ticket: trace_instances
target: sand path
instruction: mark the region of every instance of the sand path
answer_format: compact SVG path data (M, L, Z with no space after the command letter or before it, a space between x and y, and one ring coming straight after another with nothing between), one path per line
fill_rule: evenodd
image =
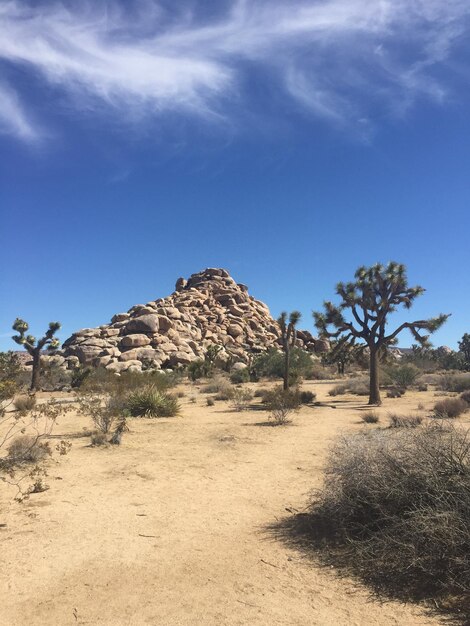
M265 527L289 514L285 508L303 509L311 489L321 484L321 473L328 445L338 432L358 428L358 413L350 408L303 408L292 426L277 429L256 424L266 419L266 413L255 411L237 413L228 411L224 402L208 408L202 395L194 405L184 398L182 418L132 421L131 432L119 448L100 449L87 447L88 439L74 438L71 454L51 466L48 482L52 488L20 505L2 500L0 521L8 524L0 532L2 547L1 626L72 625L266 625L435 625L442 622L415 606L374 600L360 584L340 578L333 571L315 566L304 555L274 539ZM84 418L69 414L56 429L57 434L73 433L90 424ZM327 385L308 383L324 399Z

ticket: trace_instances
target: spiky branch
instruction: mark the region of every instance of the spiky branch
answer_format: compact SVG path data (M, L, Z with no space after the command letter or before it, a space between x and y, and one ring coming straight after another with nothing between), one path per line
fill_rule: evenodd
M42 350L47 350L52 353L60 347L60 341L54 335L61 327L60 322L50 322L49 327L44 336L37 340L33 335L25 335L29 329L28 323L17 317L12 327L18 334L11 338L18 344L24 347L32 357L33 361L32 379L31 386L31 391L37 390L39 385L40 363L40 358Z

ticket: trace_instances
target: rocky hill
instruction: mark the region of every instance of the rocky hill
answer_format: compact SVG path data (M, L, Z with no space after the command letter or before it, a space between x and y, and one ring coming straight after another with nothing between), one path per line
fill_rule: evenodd
M223 347L218 359L246 362L250 353L263 351L278 344L279 328L265 304L249 295L247 287L234 281L225 269L209 268L186 279L178 279L174 293L167 297L133 307L126 313L120 313L111 318L111 323L97 328L79 330L64 342L62 355L68 367L76 367L79 363L100 366L118 372L129 369L140 370L144 364L159 368L171 368L203 358L208 346L215 344ZM324 351L324 342L317 340L307 331L298 331L297 345L313 352Z

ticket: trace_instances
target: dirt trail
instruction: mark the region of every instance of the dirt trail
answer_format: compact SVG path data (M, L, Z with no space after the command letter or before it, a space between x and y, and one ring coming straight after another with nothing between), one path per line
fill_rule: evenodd
M303 408L292 426L280 428L262 426L267 414L260 411L230 412L224 402L208 408L202 395L195 405L184 399L181 419L134 420L121 448L91 449L86 438L74 438L72 452L49 470L50 491L32 495L27 503L7 505L3 497L1 521L8 525L0 531L2 546L1 607L0 622L2 626L98 624L111 626L170 625L358 625L436 625L441 623L416 606L374 600L361 585L338 577L333 570L316 567L304 555L276 540L266 530L267 526L289 514L285 508L303 509L311 489L319 485L327 446L339 431L361 428L353 402L346 408ZM89 425L85 418L69 415L57 428L55 433L69 435ZM307 387L317 391L320 399L326 398L327 385L309 383ZM415 407L426 395L413 398L406 399Z

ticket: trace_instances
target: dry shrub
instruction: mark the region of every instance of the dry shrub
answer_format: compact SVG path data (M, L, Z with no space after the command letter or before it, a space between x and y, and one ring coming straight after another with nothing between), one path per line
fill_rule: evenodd
M206 400L207 406L214 406L215 402L213 398L209 397Z
M285 425L291 421L291 414L299 409L300 405L300 395L298 390L285 390L281 387L277 387L266 394L264 401L270 413L270 418L273 422L274 425Z
M96 431L91 434L91 445L94 446L98 447L99 446L103 446L107 445L107 438L106 434L102 431Z
M330 390L329 393L330 396L335 396L344 394L349 393L355 395L364 396L368 396L370 391L369 386L369 382L368 378L364 377L355 377L347 380L337 385Z
M316 397L316 393L309 391L300 391L299 399L301 404L305 404L306 405L311 404L315 401Z
M400 398L404 395L405 391L404 389L398 388L393 388L388 390L386 396L389 398Z
M470 373L446 373L442 374L436 378L436 385L438 389L445 391L457 392L459 393L470 390Z
M77 397L79 405L79 412L84 415L91 418L96 429L106 434L110 432L115 421L121 417L127 411L124 399L120 396L105 396L104 399L101 395L83 390L80 391Z
M465 402L470 405L470 390L468 391L466 391L460 394L460 399L461 399Z
M378 423L380 419L379 414L373 411L368 411L361 416L362 421L366 423L373 424Z
M16 410L22 413L26 413L34 408L36 404L36 399L35 395L31 394L21 394L23 395L16 396L13 401L14 406Z
M47 457L51 455L51 450L47 442L42 442L38 436L24 435L14 438L8 447L8 461L14 465L19 465L27 463L37 463L43 460Z
M439 418L448 418L452 419L458 417L466 411L468 410L469 406L463 399L459 398L447 398L436 403L433 410L433 416Z
M226 400L230 399L233 388L230 382L225 378L221 376L216 376L206 385L201 389L201 393L213 394L217 394L216 399L221 400Z
M389 414L389 428L416 428L423 423L423 419L421 416L405 415Z
M267 393L268 394L270 390L266 388L260 388L255 390L254 395L255 398L260 398L264 399Z
M233 408L237 411L242 411L248 409L250 403L253 398L253 393L248 389L238 388L233 390L231 398L231 404Z
M460 611L470 608L470 431L436 423L419 429L405 431L401 429L367 431L341 439L332 450L327 467L324 487L311 507L308 524L310 541L328 563L342 567L359 576L377 590L408 600L432 599Z

